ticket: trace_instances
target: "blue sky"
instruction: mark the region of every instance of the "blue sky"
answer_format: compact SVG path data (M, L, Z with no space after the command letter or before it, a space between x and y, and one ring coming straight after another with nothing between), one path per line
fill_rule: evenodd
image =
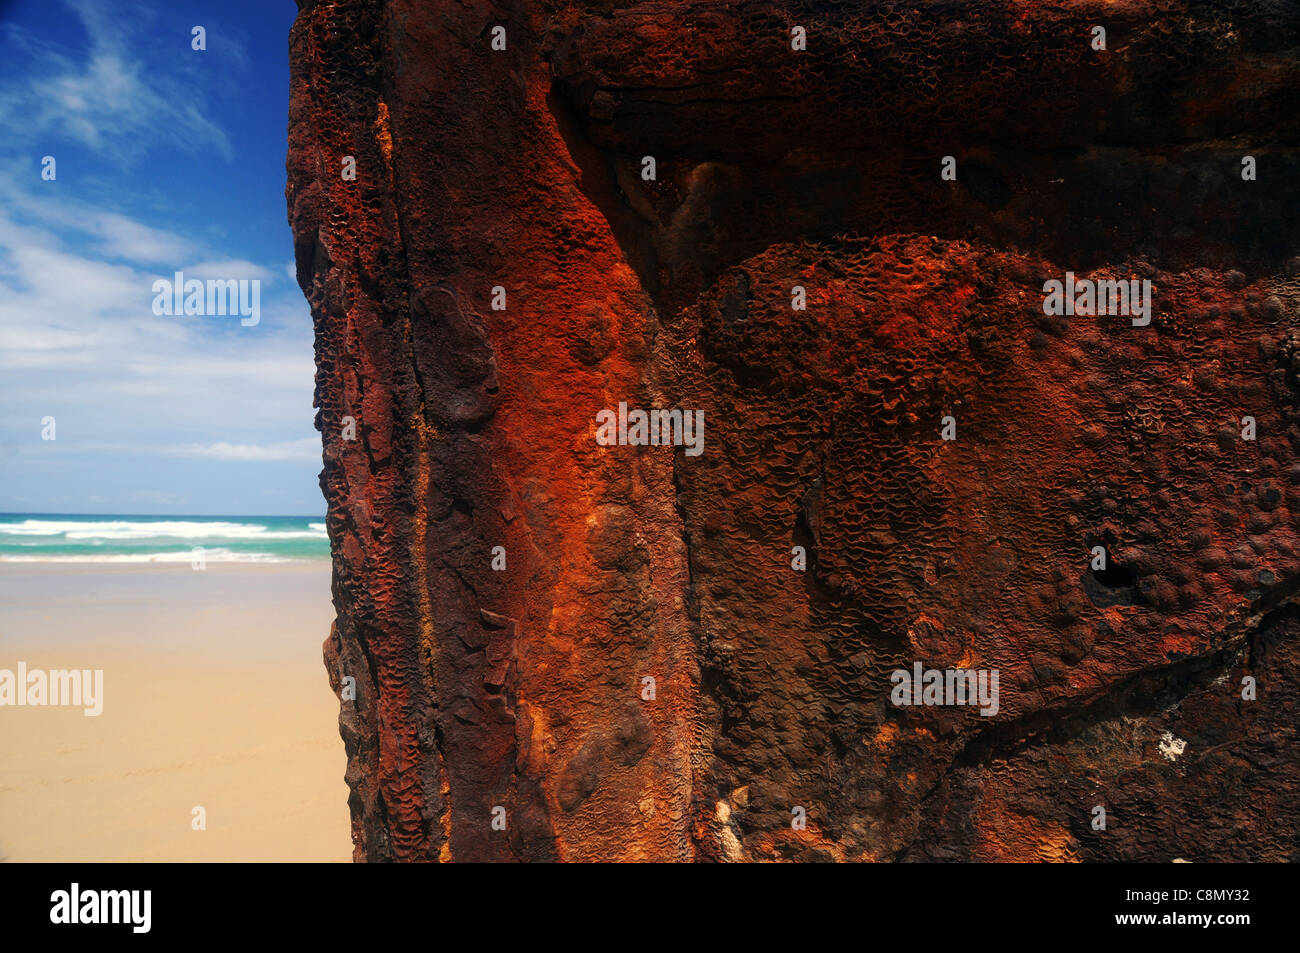
M205 3L99 0L0 0L0 484L0 512L273 515L321 514L320 441L312 425L312 332L309 310L292 276L292 242L284 202L288 84L287 35L297 9L292 0L224 0ZM152 309L154 280L180 271L188 277L260 280L261 321L246 328L237 316L156 316ZM206 52L191 49L192 27L206 28ZM45 155L57 161L55 181L41 180ZM55 418L55 440L42 440L44 417Z

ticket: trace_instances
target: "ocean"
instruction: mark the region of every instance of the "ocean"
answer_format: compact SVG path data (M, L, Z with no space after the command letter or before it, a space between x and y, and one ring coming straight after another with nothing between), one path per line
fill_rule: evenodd
M264 517L96 515L0 514L0 562L119 563L191 562L199 548L206 562L274 563L329 559L330 551L323 517Z

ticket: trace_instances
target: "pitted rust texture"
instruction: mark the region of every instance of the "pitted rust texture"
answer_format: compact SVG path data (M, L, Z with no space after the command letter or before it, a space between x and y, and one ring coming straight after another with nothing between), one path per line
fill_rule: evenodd
M301 283L313 308L337 621L325 647L331 685L357 684L341 708L357 860L1290 860L1299 828L1294 595L1300 587L1300 162L1297 155L1300 17L1294 3L870 3L864 2L422 3L411 0L304 2L293 32L288 199ZM617 406L702 409L706 450L596 446L594 414ZM891 705L890 672L913 665L998 670L1000 710ZM1112 315L1045 316L1042 284L1066 273L1153 283L1151 325ZM791 26L808 29L808 50L790 50ZM1109 572L1090 570L1092 546L1108 553ZM1107 27L1107 51L1090 47L1094 24ZM955 157L957 181L940 179L942 156ZM1258 180L1240 178L1245 154L1258 160ZM507 50L491 50L494 26L506 27ZM1109 812L1106 832L1090 827L1097 805Z

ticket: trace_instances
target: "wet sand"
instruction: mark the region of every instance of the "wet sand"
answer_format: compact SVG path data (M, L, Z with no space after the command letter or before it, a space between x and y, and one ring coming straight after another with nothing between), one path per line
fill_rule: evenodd
M0 669L103 669L103 714L88 717L80 707L0 707L0 859L15 861L348 861L351 856L344 753L337 727L338 702L329 689L320 650L332 619L328 562L271 565L215 564L198 573L187 565L0 564ZM195 806L206 812L206 830L193 829Z

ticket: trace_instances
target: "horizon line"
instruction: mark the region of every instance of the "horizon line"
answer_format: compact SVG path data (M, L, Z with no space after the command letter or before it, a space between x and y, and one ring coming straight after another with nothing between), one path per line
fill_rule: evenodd
M148 518L190 518L194 519L211 518L229 519L234 518L246 519L269 518L312 518L324 520L328 514L280 513L264 513L252 514L230 513L160 513L93 512L16 511L0 511L0 517L14 516L31 517L55 517L90 516Z

